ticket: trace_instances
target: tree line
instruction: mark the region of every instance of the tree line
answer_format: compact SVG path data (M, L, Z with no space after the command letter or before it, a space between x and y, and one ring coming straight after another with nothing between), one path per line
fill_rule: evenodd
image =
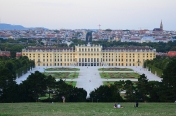
M128 47L126 46L149 46L157 50L157 52L165 52L172 51L176 51L176 41L171 42L170 40L168 43L159 42L157 43L153 42L145 43L146 42L142 43L132 42L128 42L112 41L108 42L107 40L101 40L99 41L92 41L92 44L101 45L104 47L113 47L124 46ZM74 39L72 39L73 43L69 46L74 47L76 45L86 44L86 42L82 40Z
M164 69L163 67L163 75L161 76L162 80L161 82L155 81L149 81L144 74L140 75L138 82L131 82L130 80L124 81L118 81L113 84L107 85L103 85L96 89L90 93L90 98L86 98L87 93L84 89L80 88L74 87L65 83L66 82L62 80L58 81L55 81L55 78L51 76L52 75L47 76L37 71L35 73L31 73L26 80L19 84L17 84L15 80L16 78L16 74L15 69L18 69L20 63L22 64L26 64L27 57L22 57L20 61L17 59L11 59L5 60L1 59L0 66L3 66L0 69L0 102L34 102L38 101L45 102L54 102L62 101L62 96L65 96L67 102L87 102L85 101L94 102L113 102L117 101L118 102L122 101L127 102L137 101L160 102L172 102L176 100L176 72L175 74L176 66L176 58L172 58L168 63ZM40 98L45 97L45 100Z
M50 76L47 76L43 74L38 71L34 72L36 73L31 73L26 80L19 84L19 85L14 81L9 81L3 84L2 82L0 85L1 92L0 95L0 102L6 103L8 102L12 103L17 102L55 102L62 101L62 96L65 96L67 102L85 102L86 100L87 93L84 89L80 88L77 88L67 84L62 80L56 82L54 77ZM46 98L44 99L39 99L42 97L46 97ZM4 78L2 77L0 77L0 78ZM46 96L47 95L48 95L47 97Z
M158 56L152 60L146 60L144 63L143 67L146 68L154 74L155 74L160 77L162 76L164 68L165 70L167 66L170 61L173 61L171 60L175 58L173 57L162 56Z

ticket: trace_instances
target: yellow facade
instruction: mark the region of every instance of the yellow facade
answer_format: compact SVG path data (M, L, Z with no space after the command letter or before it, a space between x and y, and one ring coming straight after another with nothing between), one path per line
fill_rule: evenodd
M142 66L145 60L151 60L155 58L156 56L156 50L148 47L119 47L103 48L102 46L98 45L77 45L79 46L75 46L75 48L60 48L36 47L29 47L25 49L22 50L22 56L26 56L31 60L35 60L36 67L37 66Z

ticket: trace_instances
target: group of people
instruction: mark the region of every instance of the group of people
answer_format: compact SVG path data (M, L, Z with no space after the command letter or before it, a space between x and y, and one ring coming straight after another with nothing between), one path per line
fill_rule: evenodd
M118 103L119 104L115 104L114 107L115 108L123 108L123 106L122 106Z
M122 106L118 103L119 104L115 104L114 107L115 108L123 108L123 106ZM136 105L135 103L134 107L138 107L138 105L139 105L137 101L136 100Z

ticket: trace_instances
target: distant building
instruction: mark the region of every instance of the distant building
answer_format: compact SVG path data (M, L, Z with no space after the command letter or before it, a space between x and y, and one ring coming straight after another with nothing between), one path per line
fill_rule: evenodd
M0 57L3 56L5 56L10 57L11 55L10 56L10 51L0 51Z
M156 56L156 50L146 46L147 47L138 46L118 47L106 47L104 48L100 45L77 45L79 46L63 48L43 47L29 47L25 49L22 50L22 56L27 56L30 60L34 60L37 67L38 66L142 66L145 60L151 60L155 58Z
M22 52L16 52L16 58L17 58L22 56Z
M157 51L156 56L167 56L167 53L159 52L158 53Z
M153 42L154 42L154 38L151 36L146 36L141 39L141 43L146 42L146 43Z
M167 54L167 56L174 57L172 56L176 56L176 51L169 51Z
M154 28L153 31L155 32L159 32L157 31L162 32L163 30L163 25L161 20L160 27L161 28Z

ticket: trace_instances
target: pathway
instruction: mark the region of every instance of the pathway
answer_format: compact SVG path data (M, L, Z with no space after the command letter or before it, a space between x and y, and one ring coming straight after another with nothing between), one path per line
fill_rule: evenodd
M101 78L99 74L98 67L87 67L89 68L85 67L80 67L80 71L78 80L77 81L76 87L85 89L87 92L87 97L89 97L89 93L94 90L94 89L100 87L98 86L103 85Z

